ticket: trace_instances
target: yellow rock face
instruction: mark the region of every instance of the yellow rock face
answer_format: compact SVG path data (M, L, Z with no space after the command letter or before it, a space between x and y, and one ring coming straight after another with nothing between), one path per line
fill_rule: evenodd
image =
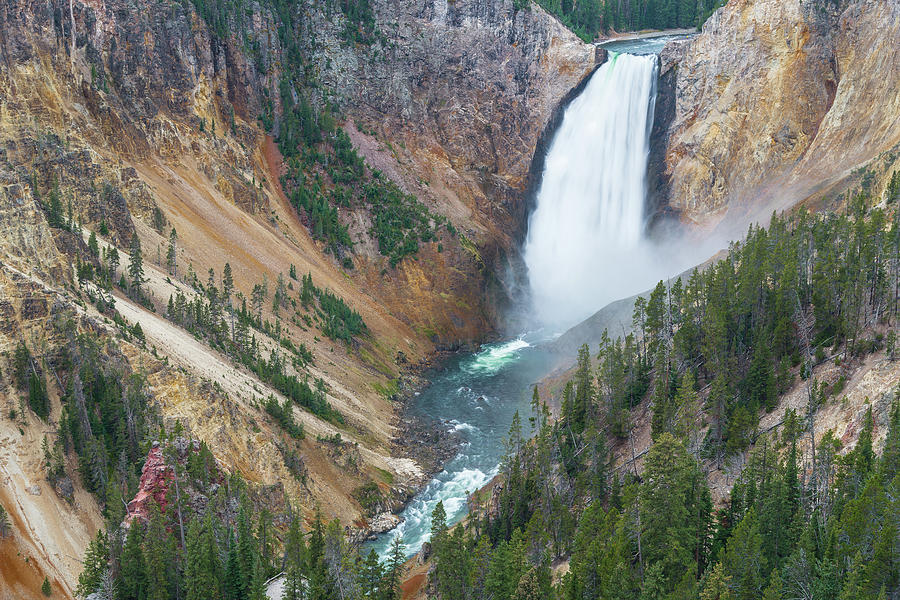
M861 0L844 4L841 12L826 4L786 0L733 0L707 21L701 34L689 43L675 69L675 115L670 125L664 168L670 184L669 203L688 219L699 222L716 222L726 216L741 219L789 206L841 182L855 169L900 143L900 58L895 50L900 34L900 5L894 0L875 2Z

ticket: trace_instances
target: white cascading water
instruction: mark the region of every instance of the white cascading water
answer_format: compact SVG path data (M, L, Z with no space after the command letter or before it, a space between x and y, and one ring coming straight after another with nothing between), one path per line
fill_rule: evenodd
M596 71L581 94L569 105L547 155L535 209L530 218L524 253L535 316L539 323L551 326L566 326L578 322L611 301L639 291L647 279L635 272L644 255L643 238L647 164L656 93L657 55L610 54L608 61Z

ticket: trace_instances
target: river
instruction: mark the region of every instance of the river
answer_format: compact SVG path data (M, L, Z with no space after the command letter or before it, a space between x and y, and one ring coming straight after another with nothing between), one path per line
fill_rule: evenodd
M504 440L516 410L523 421L523 433L530 434L531 398L533 384L547 373L550 362L544 351L523 336L509 341L486 345L476 354L462 353L452 357L439 368L424 374L432 383L410 402L409 413L447 424L459 433L463 441L459 452L400 513L404 521L392 531L382 535L364 549L374 548L380 556L386 557L395 536L401 536L409 555L418 551L430 535L431 514L438 502L443 500L449 523L458 522L467 513L467 494L478 490L495 475L504 451Z
M646 171L655 101L658 53L666 42L679 36L664 36L645 39L616 40L603 45L610 50L610 59L596 71L582 92L568 107L549 149L523 253L529 276L532 315L536 331L563 331L611 301L641 291L668 271L666 263L645 237ZM516 410L520 413L524 433L530 435L531 388L556 365L534 336L525 336L485 346L476 354L459 354L425 376L432 383L410 402L409 412L457 430L463 441L459 452L402 511L403 523L367 545L385 558L395 537L401 537L408 555L415 554L430 537L431 514L438 502L443 501L450 525L466 515L468 494L481 488L495 476L504 451L504 441Z

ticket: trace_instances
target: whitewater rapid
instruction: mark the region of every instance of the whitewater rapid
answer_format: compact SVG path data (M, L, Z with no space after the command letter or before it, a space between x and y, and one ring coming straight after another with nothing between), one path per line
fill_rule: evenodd
M643 252L647 163L655 103L658 59L656 55L617 54L611 51L609 58L592 76L584 90L568 107L548 151L534 210L530 218L524 253L533 307L537 322L547 325L570 325L588 316L610 301L640 291L647 278L636 272L635 258Z
M521 418L526 424L530 401L529 385L540 377L547 362L530 342L521 337L508 341L486 345L476 354L455 356L442 370L428 374L432 384L416 398L413 412L443 422L446 428L461 437L460 451L413 499L400 514L404 521L396 528L370 544L382 558L386 557L394 538L401 537L408 555L417 552L430 537L431 515L439 501L443 502L449 523L457 523L468 511L468 495L484 486L496 475L503 450L503 440L516 409L521 411Z

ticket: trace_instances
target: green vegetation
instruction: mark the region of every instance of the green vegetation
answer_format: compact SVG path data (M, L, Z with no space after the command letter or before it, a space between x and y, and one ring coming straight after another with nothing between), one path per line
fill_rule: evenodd
M322 324L322 332L331 339L344 341L349 344L355 336L367 335L368 329L361 316L347 305L343 299L334 294L330 290L317 288L313 283L311 273L303 277L300 293L301 305L305 308L311 307L315 297L318 301L317 315Z
M185 503L173 498L163 508L151 500L149 519L135 518L121 542L101 530L88 547L78 588L80 598L99 591L102 597L114 588L116 598L126 600L164 600L168 599L203 600L218 598L229 600L265 600L265 581L282 571L285 577L283 600L326 600L342 598L381 600L399 600L404 559L403 548L398 542L387 564L380 564L373 552L363 559L345 538L343 528L337 520L325 524L318 511L309 531L303 532L301 513L291 512L286 527L276 530L272 517L265 509L257 509L249 499L245 484L235 477L219 488L205 508L195 512ZM208 493L211 488L203 487L197 490Z
M885 199L888 204L896 203L899 198L900 200L900 169L894 171L888 184L885 194Z
M275 398L270 396L265 402L265 406L266 412L276 420L285 431L294 439L303 439L305 436L303 424L297 424L293 416L292 403L286 398L284 404L279 404Z
M379 38L383 38L378 31L376 27L374 11L371 4L371 0L339 0L340 7L345 17L345 24L344 37L346 41L364 44L371 44Z
M395 267L404 257L416 254L419 248L419 242L427 242L436 240L436 233L442 224L446 223L446 219L432 215L425 206L413 196L402 192L395 184L382 176L379 172L375 171L371 182L365 185L363 189L367 201L370 205L374 220L372 232L378 242L380 253L389 257L391 266Z
M787 390L798 375L807 378L813 366L828 354L861 356L883 346L884 337L872 332L869 323L897 315L898 303L895 290L900 272L900 237L896 215L889 231L886 217L879 208L866 213L862 199L855 198L849 215L814 217L803 212L791 220L773 216L768 229L751 227L744 242L733 244L727 257L704 271L696 270L685 281L660 282L648 298L636 301L633 319L635 334L614 340L604 335L599 348L596 381L599 409L606 417L610 434L625 438L630 430L629 411L651 393L654 438L689 427L678 421L699 411L696 389L711 386L704 403L713 426L704 438L690 441L691 450L719 460L746 448L755 436L758 412L774 408L779 393ZM563 413L578 433L586 427L586 410L576 391L585 387L576 385L564 396ZM584 349L580 364L586 364L588 352Z
M874 417L869 407L855 448L843 454L840 442L830 430L814 447L808 443L816 409L828 400L828 388L811 378L817 347L850 362L878 348L882 337L876 330L896 317L900 246L897 215L891 223L879 208L866 211L864 199L856 197L846 215L773 217L767 230L755 227L717 264L671 284L660 283L648 299L635 303L634 334L614 341L605 336L595 357L583 346L573 378L564 388L559 420L550 422L548 409L535 390L532 404L535 439L526 443L518 414L510 427L501 473L503 486L490 511L478 506L466 525L449 530L442 506L435 510L432 539L435 563L431 581L437 598L653 598L748 599L765 598L872 599L891 597L900 590L895 540L900 531L896 515L900 475L900 388L894 399L883 456L878 460L873 450ZM632 408L650 401L653 443L642 459L643 473L630 460L617 468L610 462L609 441L630 444ZM756 443L724 507L714 512L701 458L722 463L752 443ZM772 408L800 374L806 381L809 406L805 415L788 410L779 431L763 435L756 430L759 414ZM548 566L557 559L569 559L570 572L553 586ZM830 392L839 393L844 382L839 379Z
M593 434L594 421L584 435L574 435L567 422L547 423L547 409L537 397L537 435L531 444L523 443L518 417L509 431L509 452L502 466L503 487L497 512L480 512L465 525L450 530L440 503L432 516L433 569L431 579L435 598L548 598L571 599L616 598L754 599L758 598L875 599L890 597L900 589L900 571L896 570L897 501L900 484L900 392L893 403L884 454L878 459L872 449L874 422L869 408L856 447L845 455L831 431L819 442L810 474L801 477L800 452L806 436L806 422L789 413L780 435L757 445L723 509L713 512L705 474L685 443L668 432L659 436L646 455L640 478L628 463L620 472L613 471L602 440ZM551 583L550 562L562 556L570 560L570 571L557 586ZM567 470L566 459L578 462L577 470ZM578 452L565 453L570 439Z
M435 240L439 229L446 220L433 214L412 195L406 194L380 173L369 169L355 150L346 132L337 125L340 119L334 99L319 83L315 75L317 67L312 57L315 47L315 33L307 19L307 8L295 0L266 0L261 6L276 14L279 21L278 34L285 58L278 87L282 109L276 133L273 103L267 98L260 119L265 129L277 134L276 140L287 168L281 179L282 187L314 239L321 241L346 269L352 268L352 240L339 211L365 209L372 214L371 235L378 240L379 250L394 268L404 257L416 254L420 243ZM348 42L367 46L375 43L386 44L384 37L377 29L371 0L329 0L323 8L326 14L343 22L343 38ZM247 32L247 12L233 3L222 0L193 0L198 12L219 37L226 37L236 32L244 32L246 46L251 53L258 46Z
M373 514L377 507L383 500L379 487L376 482L370 481L369 482L354 489L352 495L359 503L365 513L370 515Z
M307 378L299 378L298 373L314 359L310 350L303 344L296 345L283 335L280 322L274 325L262 320L262 307L268 294L268 284L264 282L255 286L251 298L251 306L248 310L246 298L234 292L230 266L225 264L221 284L216 282L215 274L211 269L205 286L196 279L192 282L198 291L190 301L180 290L168 300L166 317L247 367L263 381L271 385L290 400L323 419L339 424L344 422L343 416L326 401L324 382L318 379L312 387ZM329 294L327 303L332 316L330 321L335 329L356 331L364 326L359 315L349 310L340 298ZM285 406L271 407L266 403L266 410L294 437L302 437L302 430L293 423L291 412ZM251 328L269 335L278 341L278 347L271 349L267 360ZM285 285L279 285L276 291L276 310L288 301ZM234 306L235 296L240 303L238 307ZM287 367L292 367L297 373L291 373Z
M43 374L38 369L38 365L24 342L20 342L13 355L13 361L14 377L19 391L27 394L27 405L37 416L46 421L50 413L50 401Z
M600 32L619 31L637 31L645 29L663 29L700 27L714 10L725 4L725 0L534 0L546 10L559 18L568 27L585 41L592 41ZM524 8L529 0L516 0L517 9Z
M73 367L63 398L63 411L60 421L60 436L66 451L75 450L84 486L117 512L121 507L120 498L128 496L128 490L134 490L145 456L144 439L153 418L147 407L146 380L138 373L127 373L108 360L105 350L97 338L83 334L74 337L75 343L65 361Z

